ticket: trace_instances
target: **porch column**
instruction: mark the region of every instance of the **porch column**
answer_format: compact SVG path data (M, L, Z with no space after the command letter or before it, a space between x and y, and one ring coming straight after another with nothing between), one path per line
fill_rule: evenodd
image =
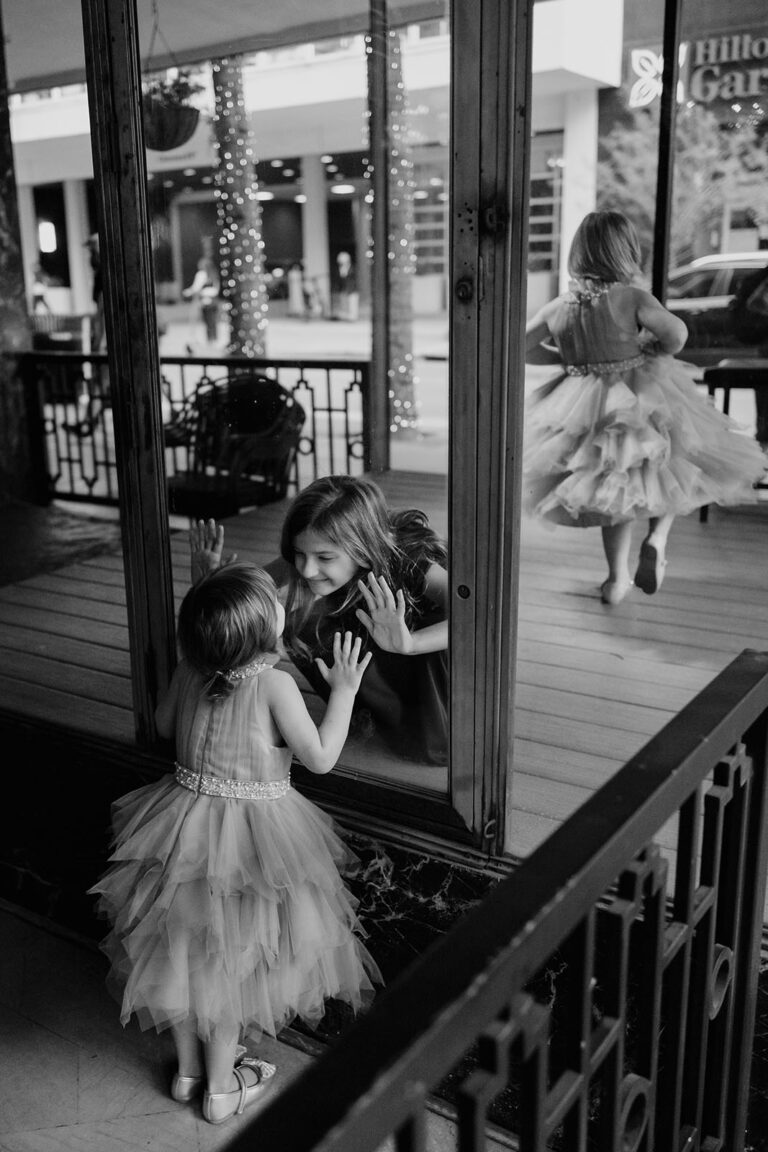
M72 306L73 313L89 313L93 310L92 285L88 257L84 246L89 236L89 229L85 180L80 179L64 180L64 192L66 232L69 259Z
M31 290L34 278L34 270L39 261L38 241L34 203L33 189L31 185L17 186L17 197L22 255L27 297L28 309L31 309Z
M302 206L303 260L305 275L310 279L315 278L325 310L330 307L329 242L325 171L319 155L309 155L301 157L302 189L306 199Z
M595 210L597 189L598 107L597 91L593 89L579 92L568 92L563 100L565 111L563 149L563 172L559 269L559 292L566 291L569 279L567 267L568 252L578 225L586 214Z
M3 205L2 224L0 228L0 267L3 287L0 311L0 348L4 353L24 351L31 346L22 260L22 250L8 103L9 98L2 18L0 11L0 201ZM23 386L13 356L1 356L0 361L0 505L12 499L33 499L35 495Z

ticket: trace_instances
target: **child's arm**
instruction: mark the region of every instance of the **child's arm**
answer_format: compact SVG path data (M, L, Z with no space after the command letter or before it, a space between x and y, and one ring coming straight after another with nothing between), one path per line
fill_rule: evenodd
M548 322L555 301L550 301L529 320L526 326L526 363L536 365L561 364L561 355L552 340Z
M444 619L422 629L410 632L405 623L405 599L401 588L394 594L383 576L376 579L370 572L366 583L358 580L358 586L365 600L368 612L357 608L356 615L365 626L378 646L386 651L407 655L418 655L448 649L448 620ZM448 579L446 570L437 564L432 564L427 572L425 584L425 594L446 612L448 589Z
M160 737L167 739L173 738L175 731L175 726L178 701L178 694L179 678L175 671L169 686L158 702L155 712L155 720L157 731Z
M662 352L674 354L683 348L688 336L688 330L683 321L665 308L653 295L643 289L632 289L635 295L637 320L638 324L649 331L656 339Z
M334 663L330 669L321 658L316 663L323 677L330 686L331 692L323 719L317 728L312 720L296 683L289 674L276 671L266 680L268 706L279 731L295 756L312 772L322 774L329 772L337 762L347 737L354 702L363 674L371 659L371 653L360 659L361 638L353 641L352 632L346 632L343 641L339 632L335 634L333 647Z

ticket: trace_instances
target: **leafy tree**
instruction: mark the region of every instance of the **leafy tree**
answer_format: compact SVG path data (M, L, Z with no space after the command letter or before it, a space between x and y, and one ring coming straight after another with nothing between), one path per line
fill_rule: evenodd
M724 206L735 199L753 212L756 220L768 219L768 150L758 128L747 121L723 125L709 109L693 104L679 107L677 117L670 248L673 266L711 250L710 234L721 229ZM652 252L658 141L658 105L630 111L601 139L598 160L598 207L619 209L631 219L639 233L644 255Z

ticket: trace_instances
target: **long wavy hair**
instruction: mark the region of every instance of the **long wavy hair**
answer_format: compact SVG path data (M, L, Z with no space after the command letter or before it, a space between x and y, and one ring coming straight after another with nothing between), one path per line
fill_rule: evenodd
M311 588L295 568L295 539L307 529L325 538L351 558L357 567L356 575L338 592L327 598L327 615L338 618L347 617L358 607L365 609L365 601L356 583L370 572L386 577L394 591L402 587L406 601L406 623L412 623L414 613L415 551L431 562L446 563L446 549L430 526L424 512L414 509L391 515L379 486L370 480L343 475L319 478L298 494L286 517L281 534L281 554L291 567L286 604L285 646L291 654L306 660L320 647L318 618L314 648L300 638L312 613L315 597Z
M642 255L639 241L635 228L626 216L616 211L607 210L588 213L580 224L574 236L569 253L568 268L571 276L608 283L614 282L629 283L636 279L640 270Z
M231 563L209 573L188 590L181 605L177 627L177 636L182 653L190 664L204 678L206 695L210 698L225 697L231 693L239 681L233 673L263 656L277 652L279 638L277 594L274 582L267 573L252 564Z

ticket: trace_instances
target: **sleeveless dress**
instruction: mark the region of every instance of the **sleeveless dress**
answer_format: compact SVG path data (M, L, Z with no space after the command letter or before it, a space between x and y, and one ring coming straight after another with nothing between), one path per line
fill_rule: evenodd
M334 632L348 630L362 639L362 650L372 652L372 659L365 671L355 700L356 728L353 722L352 734L363 735L363 727L359 722L361 715L369 717L374 729L397 755L417 763L445 765L448 759L448 653L440 651L407 656L382 650L353 612L338 614L347 594L346 586L322 600L310 616L298 637L313 653L331 663ZM405 579L414 605L408 624L413 632L445 619L443 609L431 602L425 591L427 573L435 558L417 541L400 541L410 563ZM321 698L328 699L329 687L312 661L291 652L291 660Z
M611 305L612 284L590 290L578 288L562 296L548 324L566 370L532 393L527 405L523 473L523 509L548 522L581 527L602 526L670 513L682 516L708 503L729 504L754 502L753 484L761 477L767 464L758 443L735 422L718 411L709 397L700 392L681 363L659 350L649 333L623 330L614 318Z
M323 1016L325 998L343 999L356 1011L373 997L373 982L382 982L377 966L361 941L355 900L339 875L357 862L333 830L331 818L289 786L290 749L271 745L258 726L256 704L263 665L256 663L227 699L206 700L200 676L183 661L174 672L180 681L176 731L177 773L131 792L113 804L114 848L109 869L90 891L100 897L98 909L113 925L102 946L112 962L107 984L122 1004L122 1024L135 1012L141 1027L162 1029L192 1017L202 1040L239 1030L257 1040L263 1032L274 1035L297 1015L312 1025Z

